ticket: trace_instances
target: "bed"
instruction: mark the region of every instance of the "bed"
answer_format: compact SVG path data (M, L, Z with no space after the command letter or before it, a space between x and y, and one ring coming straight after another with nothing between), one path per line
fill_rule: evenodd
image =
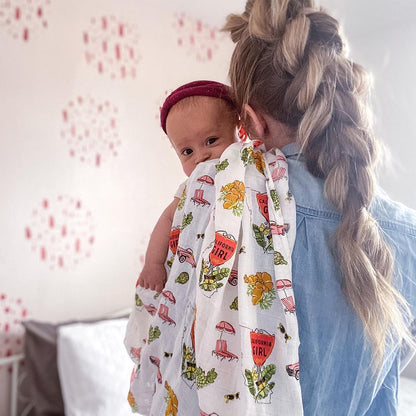
M127 320L126 314L98 319L100 320L70 322L59 324L35 321L28 321L24 323L26 331L25 349L24 353L0 359L0 365L10 367L10 416L64 415L69 416L127 416L132 413L126 399L132 364L124 348L123 341ZM399 391L399 416L416 416L416 380L401 376Z
M125 350L123 342L128 316L125 312L92 321L74 321L57 324L37 321L23 321L25 329L24 353L0 359L0 366L6 367L9 373L9 403L7 412L11 416L90 416L94 415L107 416L123 416L132 414L127 399L130 376L133 365ZM4 410L0 410L2 416Z

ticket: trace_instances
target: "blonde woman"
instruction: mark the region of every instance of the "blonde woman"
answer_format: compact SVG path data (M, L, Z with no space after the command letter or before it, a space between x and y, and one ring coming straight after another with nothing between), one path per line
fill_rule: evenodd
M230 76L237 106L252 140L231 144L215 159L199 163L189 176L184 194L174 216L168 258L170 267L165 287L159 297L137 298L126 335L126 347L136 364L128 397L133 411L148 415L191 415L396 416L398 374L412 354L412 326L416 313L416 213L390 200L377 189L374 177L377 146L368 122L367 79L364 70L347 57L337 21L316 7L311 0L249 0L244 13L228 17L226 28L236 44L230 67ZM148 311L152 316L148 327L142 328ZM203 191L204 204L198 201Z
M398 375L411 356L412 328L416 313L416 212L390 200L378 190L374 175L374 167L377 157L377 142L371 130L368 103L368 78L364 69L349 58L336 20L309 0L248 0L243 14L229 16L225 27L235 44L230 69L231 83L236 95L236 101L252 139L262 139L267 149L280 148L287 158L291 191L296 201L297 233L292 259L292 273L300 341L300 378L304 414L310 416L396 415Z

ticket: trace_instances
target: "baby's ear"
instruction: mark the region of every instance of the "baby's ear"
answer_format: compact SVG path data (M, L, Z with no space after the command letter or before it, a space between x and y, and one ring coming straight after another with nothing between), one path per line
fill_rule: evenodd
M255 110L248 104L244 104L244 110L246 114L245 118L248 122L249 127L248 131L252 139L258 139L262 140L267 132L267 123L261 112Z

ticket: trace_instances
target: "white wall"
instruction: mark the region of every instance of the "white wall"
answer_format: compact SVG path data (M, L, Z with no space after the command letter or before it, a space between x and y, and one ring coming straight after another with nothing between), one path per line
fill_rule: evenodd
M392 198L404 203L416 210L416 190L414 183L416 176L416 165L413 160L416 153L416 120L414 116L416 89L416 84L413 79L416 72L416 55L413 48L416 43L416 3L412 0L400 0L393 2L386 0L369 1L363 2L359 0L322 0L323 6L333 11L334 15L341 21L349 43L351 57L371 71L374 79L373 99L375 122L375 132L387 149L386 163L380 171L380 183Z

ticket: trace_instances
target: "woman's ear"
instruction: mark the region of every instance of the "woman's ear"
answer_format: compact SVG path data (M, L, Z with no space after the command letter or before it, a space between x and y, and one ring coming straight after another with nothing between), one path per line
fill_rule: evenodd
M261 112L255 110L248 104L244 104L244 110L247 116L249 128L249 134L251 133L252 138L263 139L267 131L267 123Z

